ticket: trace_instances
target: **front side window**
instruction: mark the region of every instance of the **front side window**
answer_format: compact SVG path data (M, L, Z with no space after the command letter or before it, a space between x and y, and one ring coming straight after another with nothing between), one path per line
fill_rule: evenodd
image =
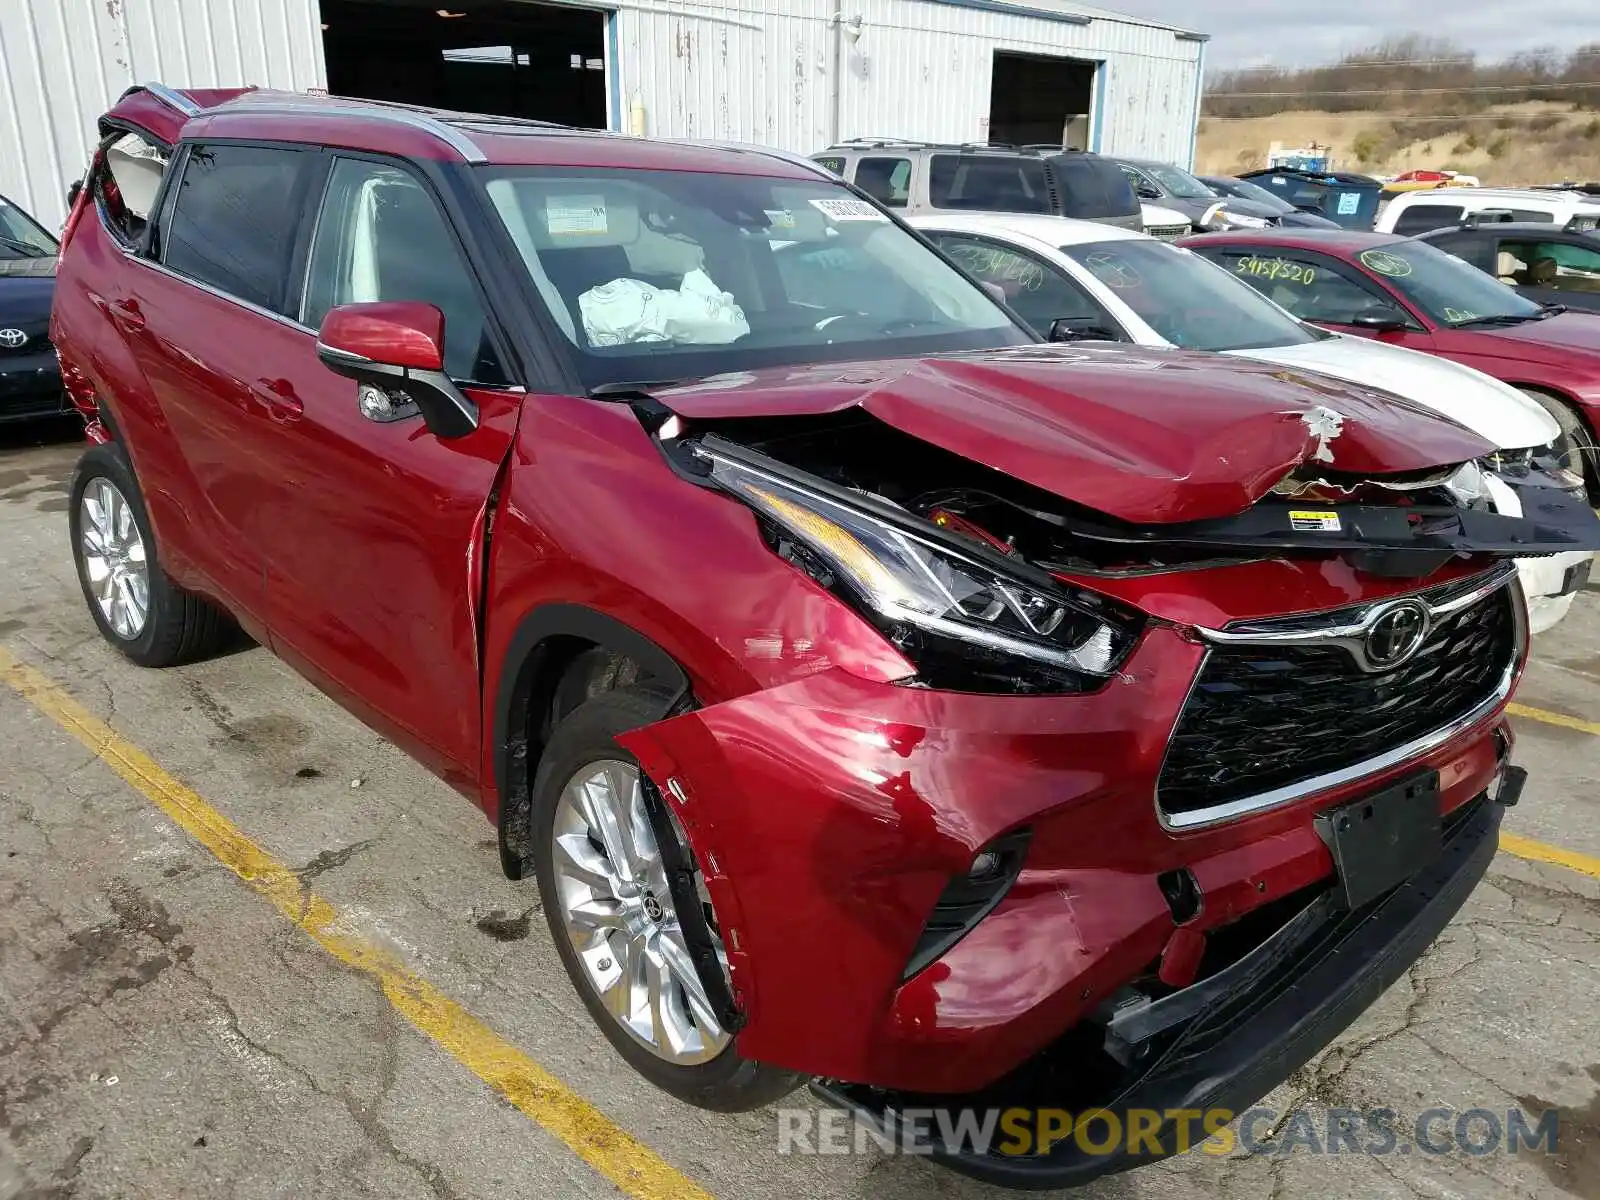
M909 198L912 164L908 159L887 157L866 157L859 160L854 181L857 187L888 207L905 207Z
M933 154L929 161L929 197L934 207L948 209L987 211L1051 213L1052 209L1049 184L1043 162L1039 159L988 154L950 154Z
M1500 272L1503 281L1525 286L1549 288L1554 290L1592 293L1600 291L1600 244L1592 248L1572 243L1516 239L1505 239L1499 244L1502 258L1509 258L1508 271Z
M486 189L536 291L576 354L578 369L587 384L690 378L763 366L911 355L1029 343L1032 339L990 297L874 206L828 180L657 170L495 166L482 168Z
M0 196L0 260L52 257L57 251L57 241L52 237L19 207Z
M333 168L316 228L300 315L301 323L317 329L330 309L341 304L386 301L416 301L435 305L445 316L445 372L453 378L491 384L507 382L487 333L486 317L467 264L444 217L422 183L403 169L365 161L340 159Z
M245 145L194 145L188 155L163 240L162 261L171 270L257 306L276 312L283 311L283 292L300 213L300 187L306 155L292 150Z
M1216 263L1302 321L1348 324L1356 314L1394 303L1382 292L1323 259L1278 247L1263 247L1254 251L1232 250L1212 254Z
M1435 204L1418 204L1407 207L1396 217L1393 233L1409 236L1455 225L1461 221L1464 211L1461 205Z
M1523 298L1502 282L1430 244L1406 239L1359 251L1356 258L1363 268L1381 278L1435 322L1454 327L1499 323L1509 324L1537 319L1544 314L1541 306Z
M1062 252L1077 262L1166 341L1181 348L1215 352L1299 345L1321 340L1328 335L1309 329L1266 300L1251 286L1192 251L1160 242L1133 239L1063 246Z
M998 287L1004 292L1008 304L1041 336L1047 336L1055 320L1066 318L1090 320L1112 329L1116 326L1092 298L1060 269L1021 249L969 235L939 234L934 238L942 250L976 278Z

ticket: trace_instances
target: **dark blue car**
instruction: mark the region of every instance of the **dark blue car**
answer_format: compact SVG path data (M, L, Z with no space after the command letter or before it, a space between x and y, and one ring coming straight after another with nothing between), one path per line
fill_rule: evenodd
M58 241L22 209L0 195L0 423L45 417L72 411L63 391L59 364L49 337L49 324L54 290Z

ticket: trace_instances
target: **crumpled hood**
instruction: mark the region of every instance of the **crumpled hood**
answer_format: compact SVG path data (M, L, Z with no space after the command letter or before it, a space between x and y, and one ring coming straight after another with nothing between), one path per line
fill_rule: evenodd
M1457 464L1483 456L1495 448L1461 426L1385 394L1329 378L1217 355L1108 345L1022 347L932 358L788 368L728 374L653 393L666 407L688 420L818 414L858 407L894 428L1096 511L1131 523L1156 524L1227 517L1243 512L1308 460L1345 474L1390 475Z
M1557 438L1561 429L1543 408L1513 388L1477 370L1436 356L1356 337L1339 335L1307 344L1228 352L1239 357L1317 372L1388 391L1460 423L1501 449L1516 450L1546 446Z

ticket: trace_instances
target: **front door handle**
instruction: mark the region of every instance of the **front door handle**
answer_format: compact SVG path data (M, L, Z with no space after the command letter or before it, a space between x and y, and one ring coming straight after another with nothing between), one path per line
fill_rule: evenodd
M296 394L292 382L286 379L274 379L262 378L251 387L251 392L272 419L282 422L298 420L303 415L303 404Z
M132 298L111 302L110 309L113 319L128 332L141 332L146 326L146 319L138 302Z

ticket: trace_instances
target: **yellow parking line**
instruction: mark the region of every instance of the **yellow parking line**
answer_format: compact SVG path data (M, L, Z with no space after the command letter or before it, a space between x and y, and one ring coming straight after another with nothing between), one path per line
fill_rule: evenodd
M711 1200L710 1194L620 1128L555 1077L389 953L357 936L332 905L304 888L289 868L259 847L197 793L175 780L139 749L77 703L65 690L0 647L0 679L89 749L338 961L373 978L396 1010L529 1117L568 1146L625 1193L640 1200Z
M1506 710L1512 715L1574 730L1592 735L1600 736L1600 723L1590 721L1518 703L1511 703Z
M1556 865L1600 880L1600 858L1522 837L1502 830L1499 839L1500 850L1519 858Z

